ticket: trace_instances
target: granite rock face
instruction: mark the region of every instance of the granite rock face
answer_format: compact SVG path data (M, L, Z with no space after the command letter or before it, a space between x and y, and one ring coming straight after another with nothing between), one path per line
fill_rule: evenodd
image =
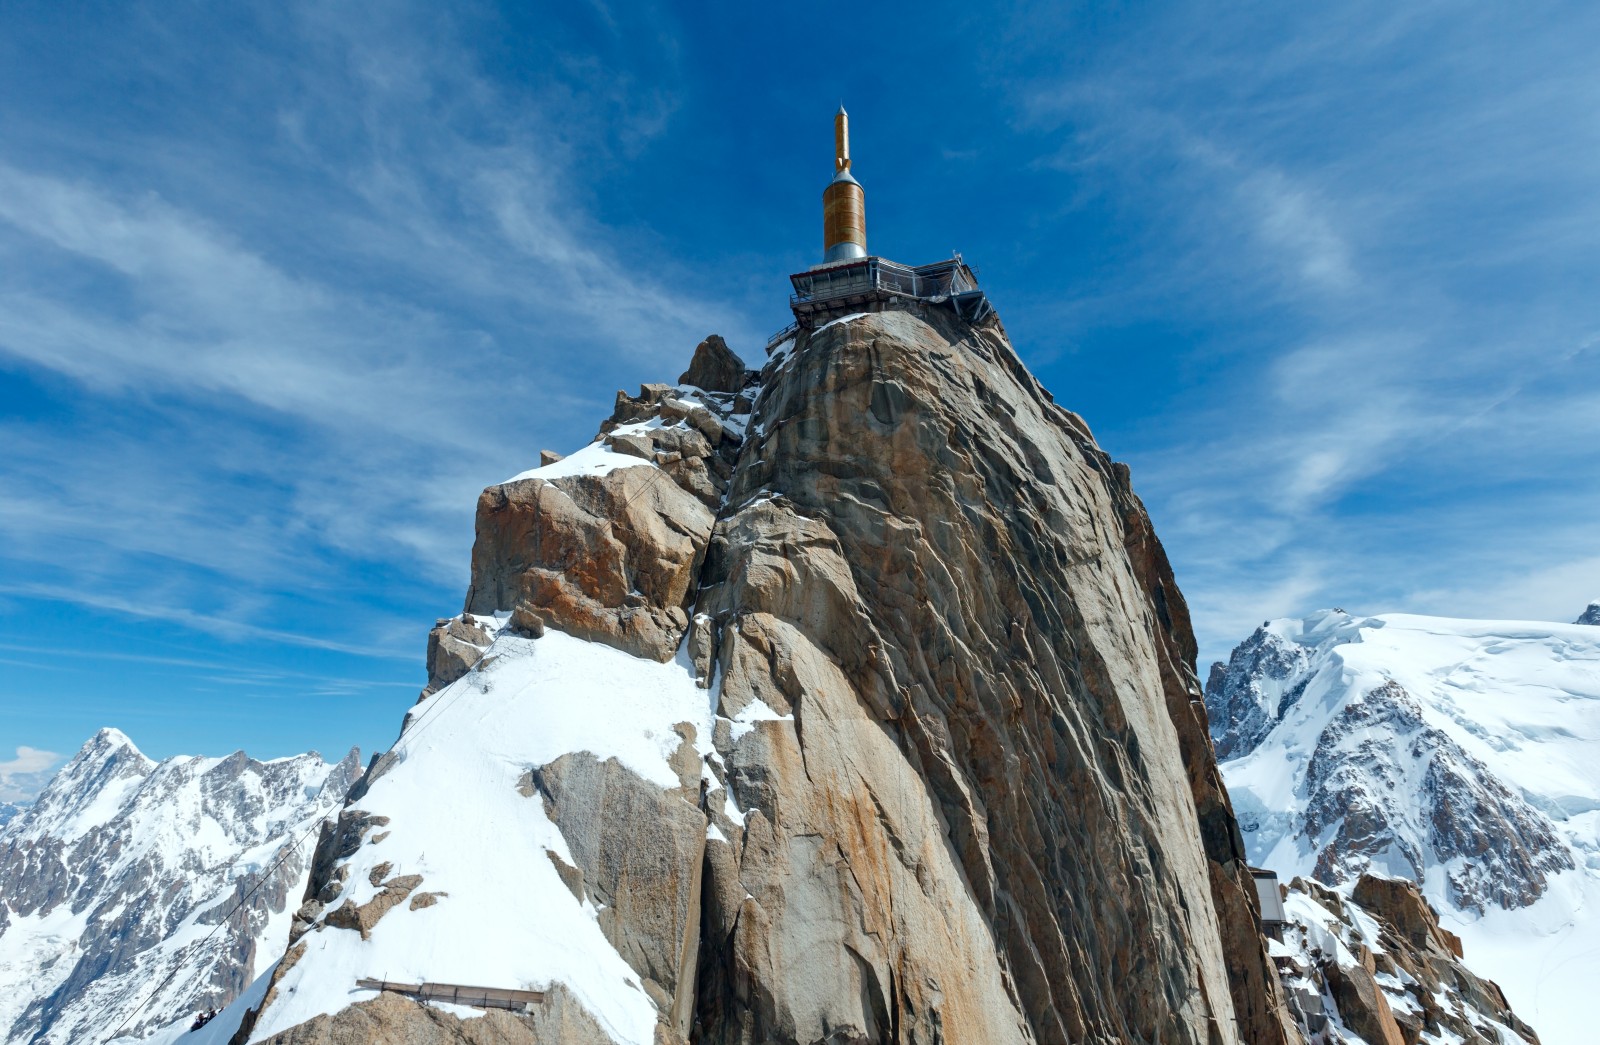
M1229 963L1256 977L1254 1041L1280 1036L1261 944L1233 875L1244 863L1206 740L1185 606L1128 482L1076 417L1055 405L1019 363L998 327L974 329L944 316L886 312L843 322L802 341L764 373L756 436L749 440L709 553L700 608L716 632L723 715L775 689L771 704L795 719L748 735L725 754L735 796L762 812L761 847L709 875L774 879L774 901L805 870L813 881L807 907L856 912L812 945L850 953L869 1004L853 1017L866 1041L896 1028L909 1039L1208 1041L1210 1023L1234 1024ZM709 910L702 948L702 1020L711 1040L747 1040L823 1026L844 985L813 991L751 961L787 952L782 908L759 912ZM983 945L912 922L879 926L870 915L914 910L944 884ZM1217 818L1217 854L1208 854L1197 803ZM949 1000L962 991L959 1026L933 997L932 983ZM1225 932L1212 889L1237 902ZM977 974L946 965L953 948Z
M702 687L701 717L652 733L676 784L582 750L529 764L515 790L542 808L564 845L546 850L564 894L588 906L658 1012L654 1043L1131 1042L1280 1044L1297 1040L1261 936L1242 841L1211 750L1185 603L1125 470L1099 450L1081 419L1057 406L1024 368L995 320L977 327L936 310L859 315L801 335L755 375L709 338L678 386L650 385L619 399L596 444L537 472L488 489L481 500L466 613L436 629L433 686L466 669L440 696L489 691L506 664L570 635L661 663ZM348 827L324 836L307 898L327 905L371 863L382 763L354 791ZM252 1040L356 1043L380 1039L330 1029L377 1019L417 1022L381 998ZM455 626L506 622L485 648ZM338 931L312 906L301 931ZM431 1015L415 1035L447 1033ZM623 456L655 467L613 467Z
M699 796L699 758L689 746L685 756L693 759L694 775L686 783L690 795L665 793L610 759L600 763L586 751L566 755L530 774L548 814L568 841L576 864L575 887L596 904L601 929L615 948L641 976L645 990L666 1014L666 1024L680 1031L687 1026L693 995L693 971L699 938L698 907L707 820L696 808Z

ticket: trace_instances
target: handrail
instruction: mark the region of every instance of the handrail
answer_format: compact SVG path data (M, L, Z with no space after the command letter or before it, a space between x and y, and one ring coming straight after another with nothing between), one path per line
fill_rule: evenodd
M868 258L864 262L805 274L796 278L805 280L809 292L791 294L790 306L848 296L854 293L886 291L893 294L923 300L946 297L976 289L975 283L962 276L960 259L953 259L949 267L936 272L924 273L906 265L880 258Z
M788 338L797 335L799 327L797 320L771 336L765 344L765 354L770 355L778 345Z
M355 983L361 988L411 995L425 1001L436 1001L482 1008L498 1008L519 1011L530 1005L543 1003L546 992L428 982L409 984L360 977Z

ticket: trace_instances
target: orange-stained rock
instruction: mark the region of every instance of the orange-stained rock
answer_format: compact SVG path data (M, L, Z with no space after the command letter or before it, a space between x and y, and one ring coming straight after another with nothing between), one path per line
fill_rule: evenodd
M748 811L741 840L709 862L698 1018L706 1041L818 1040L829 1026L875 1041L891 1027L906 1041L1290 1041L1278 989L1255 924L1253 886L1205 731L1186 611L1141 506L1079 419L1056 406L1020 364L997 324L977 329L934 311L866 315L807 337L765 372L755 418L707 553L694 649L715 648L722 714L737 718L758 701L787 719L718 735L732 795Z
M488 488L479 499L472 585L466 612L488 616L498 611L521 611L517 621L556 622L566 633L609 643L634 654L663 661L671 658L688 624L687 607L715 516L700 499L650 465L617 468L598 476L583 475L546 480L533 478Z

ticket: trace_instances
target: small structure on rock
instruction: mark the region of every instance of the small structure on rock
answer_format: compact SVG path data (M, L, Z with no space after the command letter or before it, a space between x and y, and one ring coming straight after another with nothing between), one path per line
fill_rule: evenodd
M1260 913L1260 923L1263 934L1272 939L1281 940L1283 927L1287 921L1278 879L1276 872L1266 869L1251 867L1250 871L1258 898Z
M848 314L931 304L948 307L975 324L991 317L994 312L972 269L958 252L948 259L919 266L909 266L869 254L866 246L864 189L852 174L847 114L842 105L835 117L835 175L823 193L824 227L824 259L820 264L790 276L794 291L790 301L797 329L811 329L828 320ZM772 339L769 350L790 333L787 329Z

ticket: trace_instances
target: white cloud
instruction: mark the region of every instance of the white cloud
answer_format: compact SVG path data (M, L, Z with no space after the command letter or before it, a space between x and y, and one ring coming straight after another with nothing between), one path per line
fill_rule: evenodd
M1125 37L1096 36L1093 52L1043 64L1051 74L1015 81L1024 131L1039 137L1044 167L1064 170L1072 193L1105 193L1141 247L1122 271L1098 271L1093 294L1059 309L1077 332L1126 323L1129 314L1205 335L1174 366L1195 377L1193 393L1161 413L1161 427L1132 428L1134 475L1172 555L1204 644L1223 651L1263 618L1336 604L1364 612L1395 610L1570 619L1593 586L1592 521L1600 516L1600 424L1595 251L1575 230L1593 227L1600 154L1593 118L1599 87L1573 35L1597 27L1593 8L1532 20L1485 8L1472 13L1359 4L1338 10L1177 10L1143 20ZM1061 43L1035 30L1031 46L1046 50Z
M1299 273L1308 284L1333 291L1347 291L1354 288L1358 279L1353 262L1351 245L1336 226L1325 201L1319 200L1309 189L1294 185L1280 171L1263 170L1249 176L1240 183L1239 193L1256 212L1259 233L1265 241L1283 249L1296 260Z
M15 758L0 762L0 802L18 803L31 801L49 781L54 769L62 761L63 756L55 752L24 746L17 746Z
M564 66L531 82L489 81L455 37L450 15L427 7L384 15L304 4L263 30L288 35L239 55L229 83L272 102L271 118L247 136L206 140L179 120L137 122L99 146L116 161L90 165L68 150L7 150L0 166L0 356L77 381L90 393L71 423L0 423L9 458L0 469L0 527L16 591L49 592L91 608L178 622L210 634L356 649L393 625L368 613L343 634L319 636L296 605L318 595L328 604L371 589L371 574L442 587L447 612L464 586L474 501L482 486L524 469L540 447L573 449L591 436L617 384L674 377L700 338L716 329L736 344L757 339L747 320L644 230L604 222L587 193L593 178L663 131L673 94L600 67ZM666 39L653 53L671 75L676 59Z

